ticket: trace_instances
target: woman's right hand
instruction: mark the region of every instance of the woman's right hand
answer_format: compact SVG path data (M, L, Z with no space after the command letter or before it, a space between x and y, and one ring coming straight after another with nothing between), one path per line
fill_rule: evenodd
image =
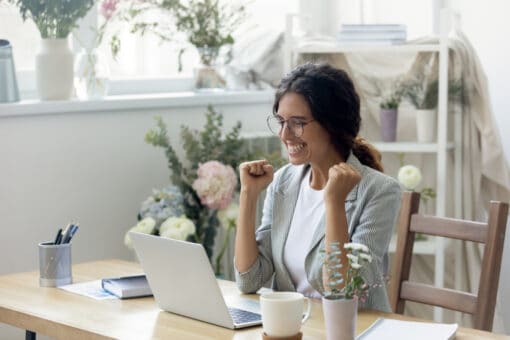
M245 162L240 164L239 168L241 187L241 191L245 191L251 195L255 195L257 196L271 183L273 179L274 171L273 166L269 164L267 160L259 160L255 161Z

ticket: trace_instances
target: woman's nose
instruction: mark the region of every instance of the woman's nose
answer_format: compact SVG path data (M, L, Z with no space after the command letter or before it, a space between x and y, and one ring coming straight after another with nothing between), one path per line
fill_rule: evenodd
M288 122L284 122L282 126L280 131L280 135L281 139L291 138L295 136L289 126Z

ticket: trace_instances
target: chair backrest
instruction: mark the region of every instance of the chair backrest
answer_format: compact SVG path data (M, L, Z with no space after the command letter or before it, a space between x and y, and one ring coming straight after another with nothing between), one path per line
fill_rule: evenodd
M491 201L488 219L487 223L437 217L418 214L420 195L415 192L403 192L401 207L398 223L398 237L397 246L393 262L393 267L390 288L390 302L394 312L403 314L406 300L417 302L472 314L473 318L473 328L491 331L497 294L508 212L508 204L499 202ZM482 243L485 243L478 293L476 294L444 288L409 281L413 246L416 233L420 233Z

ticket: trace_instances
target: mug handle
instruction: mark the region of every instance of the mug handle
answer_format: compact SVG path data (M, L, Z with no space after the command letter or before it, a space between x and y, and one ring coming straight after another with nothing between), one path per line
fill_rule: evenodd
M303 316L302 320L302 324L310 317L311 313L311 303L309 298L308 297L304 297L304 299L306 302L306 311Z

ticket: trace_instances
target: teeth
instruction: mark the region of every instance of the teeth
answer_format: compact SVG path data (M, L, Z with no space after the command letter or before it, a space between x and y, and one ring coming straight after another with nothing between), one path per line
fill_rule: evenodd
M290 146L289 144L288 148L291 154L292 153L296 153L300 151L304 148L304 144L300 144L298 145L294 145Z

